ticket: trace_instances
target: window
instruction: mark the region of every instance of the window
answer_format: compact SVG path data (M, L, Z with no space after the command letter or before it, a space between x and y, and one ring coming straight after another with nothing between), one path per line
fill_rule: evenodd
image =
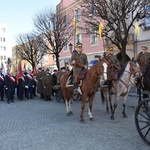
M0 33L5 33L5 28L0 28Z
M67 26L67 16L66 14L63 18L63 27L66 28Z
M0 51L3 52L1 51L6 51L6 47L4 46L0 46Z
M90 17L97 16L97 4L95 2L91 2L90 7L90 14L89 15Z
M5 42L5 38L0 37L0 42Z
M97 32L99 32L97 30L93 29L91 29L92 33L91 31L90 39L90 43L91 45L98 44L98 37L99 37Z
M81 10L79 8L75 10L75 18L77 22L80 22L81 20Z
M82 43L82 35L80 33L76 35L76 43Z
M146 21L145 19L146 28L150 28L150 5L149 5L147 6L146 7Z

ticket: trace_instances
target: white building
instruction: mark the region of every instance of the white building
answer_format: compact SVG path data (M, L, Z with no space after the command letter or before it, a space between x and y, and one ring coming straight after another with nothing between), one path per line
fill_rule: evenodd
M6 62L8 57L11 57L10 51L8 43L8 36L7 29L7 25L3 23L0 23L0 67L1 65L2 61L4 65L5 63L3 62Z

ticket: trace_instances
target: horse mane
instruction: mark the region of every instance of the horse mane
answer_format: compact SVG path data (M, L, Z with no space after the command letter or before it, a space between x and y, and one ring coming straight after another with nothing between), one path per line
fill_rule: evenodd
M122 53L120 52L116 54L116 56L118 60L120 62L121 68L123 66L122 61ZM131 60L129 56L126 54L125 57L126 62L130 61Z
M118 74L118 78L122 77L123 74L127 65L129 61L127 61L122 67Z

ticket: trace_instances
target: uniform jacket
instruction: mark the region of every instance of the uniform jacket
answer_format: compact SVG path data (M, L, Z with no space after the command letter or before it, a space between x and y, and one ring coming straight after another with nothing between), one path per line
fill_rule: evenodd
M3 78L5 78L3 74L1 72L0 77L0 88L4 88L5 83L5 79Z
M34 80L33 75L27 74L26 73L25 80L25 86L32 87L34 86Z
M150 64L150 53L148 52L144 54L141 52L140 52L137 57L137 60L140 66L141 70L145 69L145 67L146 65Z
M84 65L88 67L88 64L87 55L83 53L79 54L80 53L76 52L72 54L71 59L71 64L74 59L76 62L73 66L73 71L75 76L77 76L84 67Z
M46 75L45 74L42 70L41 72L38 72L36 78L37 82L38 80L37 85L37 93L39 94L43 93L43 86L42 81L42 77Z
M107 69L107 77L109 81L110 79L110 74L114 72L115 70L119 70L120 68L120 64L116 56L114 55L107 55L105 58L108 62L109 63Z
M7 75L5 79L6 79L5 82L6 89L10 92L15 93L15 89L17 84L15 77L8 75Z

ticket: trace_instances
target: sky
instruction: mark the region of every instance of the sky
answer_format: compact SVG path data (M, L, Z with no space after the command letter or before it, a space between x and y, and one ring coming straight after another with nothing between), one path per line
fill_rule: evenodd
M44 9L45 8L49 8L53 10L55 10L57 4L59 4L61 0L4 0L0 2L0 23L3 23L7 24L7 30L8 40L10 47L15 46L16 44L15 39L18 34L21 34L31 32L33 28L33 18L37 12Z

